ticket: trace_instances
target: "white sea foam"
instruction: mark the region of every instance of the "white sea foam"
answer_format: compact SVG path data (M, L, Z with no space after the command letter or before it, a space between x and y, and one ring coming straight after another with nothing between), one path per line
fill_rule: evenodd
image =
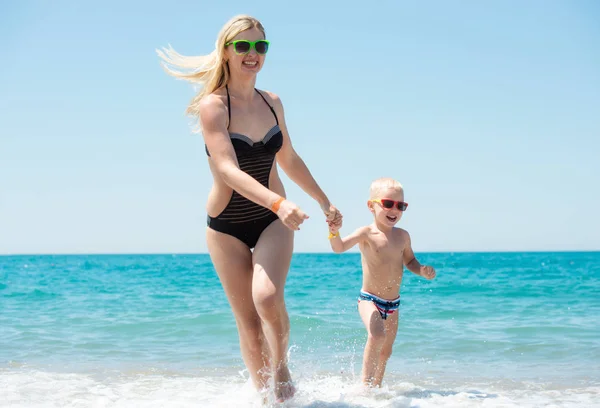
M246 377L239 375L188 376L147 373L114 375L101 378L93 374L58 373L20 369L0 372L0 407L186 407L261 407L263 399L254 389ZM389 379L383 388L375 390L365 390L354 378L328 374L316 375L309 377L298 377L296 384L298 391L293 399L279 406L285 407L324 408L344 408L391 407L395 408L464 407L520 407L583 407L587 408L600 407L600 384L587 383L576 387L536 383L501 381L492 381L475 384L457 384L453 386L426 379L411 382Z

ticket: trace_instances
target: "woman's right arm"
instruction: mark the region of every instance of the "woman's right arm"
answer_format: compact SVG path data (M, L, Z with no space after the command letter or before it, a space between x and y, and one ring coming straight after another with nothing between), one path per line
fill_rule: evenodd
M199 111L204 140L217 172L226 184L241 195L262 206L273 210L273 206L276 202L281 201L281 196L265 187L255 179L240 169L227 129L227 111L225 106L216 95L208 95L201 103ZM279 205L279 210L275 212L287 227L298 230L298 226L307 216L294 204L286 200Z

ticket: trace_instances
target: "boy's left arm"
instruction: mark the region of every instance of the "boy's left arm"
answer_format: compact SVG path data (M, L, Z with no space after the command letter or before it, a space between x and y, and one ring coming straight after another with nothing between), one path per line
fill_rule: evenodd
M433 267L425 265L421 265L416 258L411 245L410 235L405 230L405 246L403 252L403 260L404 264L408 270L415 274L423 277L430 280L434 278L436 275L435 269Z

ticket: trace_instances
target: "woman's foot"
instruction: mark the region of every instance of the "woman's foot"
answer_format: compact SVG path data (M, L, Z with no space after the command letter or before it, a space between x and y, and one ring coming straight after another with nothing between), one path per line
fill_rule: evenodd
M275 387L274 391L276 402L283 402L292 398L295 394L296 390L292 382L291 377L288 367L284 365L280 369L276 370L274 377L274 381Z

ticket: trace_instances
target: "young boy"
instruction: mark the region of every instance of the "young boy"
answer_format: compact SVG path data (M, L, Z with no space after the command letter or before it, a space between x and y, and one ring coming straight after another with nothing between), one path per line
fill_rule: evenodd
M339 253L346 251L358 244L360 249L363 274L362 286L358 299L358 310L368 333L368 337L364 352L362 375L363 384L373 387L381 386L386 364L391 355L398 327L398 309L400 302L399 292L403 275L403 265L412 272L427 279L432 279L437 275L433 267L421 265L414 256L408 231L395 227L408 205L404 200L403 186L397 181L389 178L381 178L372 182L370 189L370 198L367 204L369 209L374 216L374 222L370 225L359 228L351 234L342 239L339 234L339 226L329 224L329 237L331 246L334 252Z

